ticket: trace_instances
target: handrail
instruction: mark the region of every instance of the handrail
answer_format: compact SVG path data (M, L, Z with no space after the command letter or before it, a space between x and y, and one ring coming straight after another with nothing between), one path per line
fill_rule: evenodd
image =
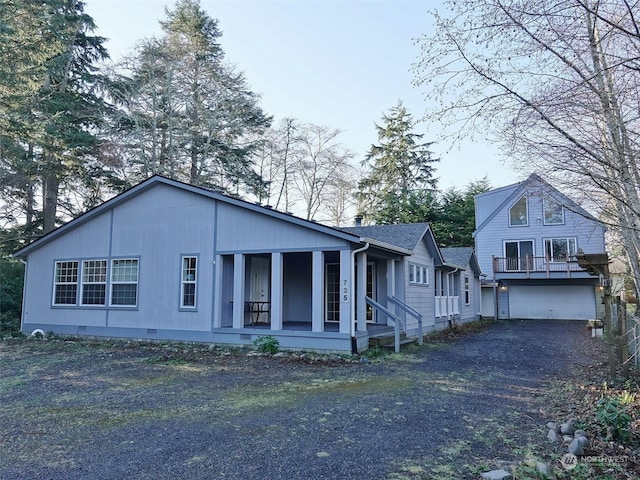
M390 319L394 322L394 337L395 343L394 345L396 354L400 352L400 326L401 318L379 303L369 297L365 295L365 301L373 308L380 311L386 315Z
M423 344L423 326L422 322L423 318L421 314L401 300L394 296L391 296L387 299L410 315L417 319L418 323L418 330L419 335L418 340L418 344L421 345Z

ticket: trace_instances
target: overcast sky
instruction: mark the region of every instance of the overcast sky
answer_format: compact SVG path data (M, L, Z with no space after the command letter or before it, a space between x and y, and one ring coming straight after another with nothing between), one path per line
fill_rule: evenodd
M262 0L201 0L201 6L211 17L217 19L222 33L221 45L228 60L244 73L251 90L261 95L263 110L277 121L286 117L342 130L341 142L355 152L358 163L377 138L374 123L400 100L417 120L428 107L417 89L412 86L413 75L410 71L420 52L413 39L430 32L432 23L429 11L439 6L439 0L396 1L392 0L292 0L284 1ZM85 0L87 13L92 16L98 28L97 34L108 38L107 48L113 60L117 60L131 51L138 40L160 34L158 20L164 19L164 6L173 7L174 1L156 0ZM441 190L454 186L460 188L487 175L493 186L503 186L520 180L516 173L501 164L497 150L487 143L468 143L447 153L448 145L437 143L431 148L440 159L436 172ZM416 127L416 132L425 134L424 141L438 140L439 126L421 124Z

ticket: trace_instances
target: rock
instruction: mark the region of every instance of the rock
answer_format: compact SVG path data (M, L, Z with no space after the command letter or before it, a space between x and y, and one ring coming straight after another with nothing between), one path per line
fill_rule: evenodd
M288 357L288 354L285 352L278 352L272 356L279 358Z
M583 456L585 453L585 448L588 447L588 439L585 437L578 437L573 440L569 445L568 449L569 453L570 453L576 456Z
M563 437L563 441L566 443L570 443L575 437L570 436L568 435L564 435Z
M550 429L552 430L549 430L547 437L550 441L558 443L562 442L562 439L555 429Z
M482 474L482 479L491 480L512 480L513 478L512 474L506 470L501 469L495 470L488 472Z
M369 364L370 362L368 357L364 356L363 355L360 359L360 362L364 364Z
M537 462L537 463L536 467L538 472L545 478L555 478L550 464L542 462Z
M565 435L573 435L576 430L573 419L572 419L560 425L560 432Z
M546 426L547 426L548 429L556 431L558 427L556 422L548 422Z
M208 346L208 350L210 351L214 351L217 348L215 344L211 344Z
M586 431L579 429L574 432L574 436L575 438L582 437L587 437L587 435Z

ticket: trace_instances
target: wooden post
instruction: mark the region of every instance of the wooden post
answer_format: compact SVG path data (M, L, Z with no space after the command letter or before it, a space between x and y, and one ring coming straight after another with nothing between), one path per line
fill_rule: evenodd
M603 278L604 288L605 314L604 324L605 332L607 337L608 355L610 374L611 380L615 379L616 373L615 339L615 333L613 330L611 301L612 303L611 292L610 279L608 278Z

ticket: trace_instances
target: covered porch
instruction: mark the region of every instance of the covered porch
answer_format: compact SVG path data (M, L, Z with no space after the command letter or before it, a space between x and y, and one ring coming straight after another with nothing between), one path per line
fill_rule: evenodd
M388 252L360 247L329 250L219 254L216 260L212 331L221 343L249 344L259 337L268 335L276 337L283 348L360 352L368 347L368 329L376 324L387 325L387 319L379 316L366 304L365 297L386 298L389 292L395 291L396 266L398 255L391 256Z

